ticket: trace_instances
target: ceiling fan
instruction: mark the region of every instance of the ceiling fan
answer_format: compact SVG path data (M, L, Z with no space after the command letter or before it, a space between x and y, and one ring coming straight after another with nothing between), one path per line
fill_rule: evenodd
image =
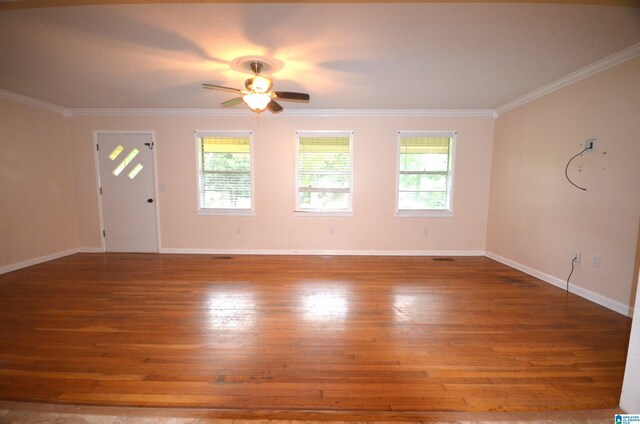
M254 72L254 76L245 81L245 90L211 84L202 84L202 88L231 92L240 94L242 96L221 103L221 107L231 107L244 102L252 110L257 113L267 110L273 113L280 113L283 109L281 105L275 100L288 101L309 102L310 98L309 94L305 93L278 91L270 91L273 84L273 80L259 74L264 66L261 62L255 61L250 64L250 69Z

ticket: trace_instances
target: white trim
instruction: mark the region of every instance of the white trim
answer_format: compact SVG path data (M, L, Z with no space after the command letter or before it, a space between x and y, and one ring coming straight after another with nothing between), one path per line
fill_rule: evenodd
M220 131L210 130L194 130L194 135L196 159L196 187L197 191L196 206L196 215L204 216L209 215L232 216L255 216L256 212L255 203L255 174L253 132L252 130L224 130ZM226 208L202 208L201 203L200 181L201 175L201 144L199 139L203 137L249 137L250 168L251 188L251 207L238 209Z
M276 115L278 116L307 117L407 117L485 117L495 119L495 110L491 109L286 109ZM189 116L254 117L255 113L247 109L202 109L160 108L74 108L65 110L72 116ZM271 114L261 114L260 118L271 118L276 116Z
M105 253L103 249L99 247L83 247L79 248L77 253Z
M353 210L347 211L331 210L327 211L317 210L294 210L292 214L296 217L350 217L354 216Z
M6 90L0 89L0 97L59 113L66 117L81 116L211 116L232 117L237 116L254 117L255 113L247 109L216 109L182 108L67 108ZM443 117L484 117L496 119L497 115L495 109L292 109L288 108L276 115L278 116L307 117ZM275 117L275 115L265 113L260 117Z
M101 252L106 252L106 246L104 234L104 228L105 230L103 211L102 196L100 192L101 187L100 168L99 164L98 141L98 134L101 132L94 129L93 134L94 167L96 182L96 191L98 203L99 231L99 236L101 247Z
M640 55L640 41L629 47L569 74L555 81L545 85L494 109L498 115L541 97L581 80L636 57Z
M395 206L394 217L451 217L455 214L453 212L454 176L455 170L457 138L458 134L456 130L435 131L427 130L399 130L397 135L396 154L396 175L395 198ZM402 156L401 147L401 142L403 137L433 137L452 138L450 157L449 170L448 174L450 178L449 189L448 193L449 208L445 209L421 210L399 209L399 204L401 157Z
M446 218L455 216L451 210L399 210L401 211L396 210L393 217L402 218L418 218L422 217L437 218Z
M27 96L16 93L6 90L0 89L0 98L2 98L24 104L46 110L54 112L59 113L66 117L71 117L71 111L68 109L61 106L57 105L41 100Z
M340 250L330 249L325 250L313 249L225 249L192 248L162 248L159 253L166 254L207 254L230 255L322 255L345 256L433 256L437 257L450 256L484 256L486 252L477 250L461 251L457 250L453 251L401 250L354 250L342 249Z
M255 210L250 209L200 209L196 211L196 215L201 216L256 216Z
M103 207L102 196L100 192L101 184L99 160L99 152L97 148L98 142L98 137L100 134L139 135L141 134L150 136L152 145L152 167L153 179L154 205L156 221L156 250L153 252L140 252L143 253L154 253L159 252L161 244L160 219L159 208L159 194L157 172L157 164L156 145L155 130L93 130L93 140L94 158L96 181L96 192L98 197L99 215L99 235L101 243L101 253L106 252L106 244L104 234L105 227L104 222Z
M401 136L405 138L423 138L421 137L430 138L447 138L454 137L458 134L456 130L398 130L398 141Z
M196 137L200 136L201 137L225 137L234 138L243 136L247 136L252 137L253 135L253 130L219 130L221 131L213 130L193 130Z
M626 316L632 317L634 308L579 286L572 283L569 286L569 291L577 295L604 307ZM485 256L503 264L516 269L548 283L558 287L564 290L566 287L566 281L560 279L512 260L487 251Z
M320 135L324 136L343 137L351 137L355 134L353 130L295 130L296 137L316 137Z
M161 233L160 210L159 181L158 178L157 155L156 151L157 149L157 143L155 134L155 130L151 130L152 153L153 169L153 180L154 188L153 186L155 208L156 226L157 251L159 251L161 244Z
M119 130L93 130L93 137L94 165L96 181L96 191L98 199L99 215L99 235L101 243L101 251L102 253L106 252L106 246L103 232L105 228L104 223L102 199L100 192L101 183L100 178L99 155L96 147L98 143L98 134L151 134L152 141L154 144L153 155L154 190L156 202L158 201L157 178L156 167L155 144L155 131L143 130L129 130L125 131ZM156 232L157 234L158 248L160 247L160 232L159 211L159 207L156 203L156 219L157 225Z
M214 249L192 248L159 248L158 253L163 254L218 254L227 255L231 254L238 255L321 255L344 256L441 256L485 256L503 264L516 269L548 283L563 289L566 287L566 282L557 278L491 252L485 251L441 251L407 250L308 250L282 249L278 250L268 249ZM0 274L3 274L78 253L103 253L103 249L96 247L82 247L61 251L0 267ZM628 317L633 317L634 308L611 299L571 283L570 292Z
M471 117L487 117L495 120L501 114L580 80L634 58L640 55L640 43L636 43L620 51L584 67L557 80L516 98L494 109L286 109L277 116L310 117ZM6 90L0 89L0 97L10 100L59 113L66 117L79 116L218 116L225 117L238 116L253 117L255 113L247 109L208 109L186 108L67 108ZM265 114L261 117L272 117L272 114Z
M93 130L94 165L96 181L96 192L98 197L99 217L99 235L101 242L101 253L106 252L106 245L103 233L105 228L104 223L102 197L100 193L101 183L100 176L99 157L97 148L98 142L98 134L150 134L154 146L152 150L152 154L154 183L154 193L156 205L155 206L157 243L158 250L161 245L161 241L159 207L159 195L157 173L156 171L157 165L155 130Z
M295 135L295 204L294 215L299 216L353 216L354 194L354 130L296 130ZM349 147L350 181L348 203L347 209L305 209L300 207L299 167L299 155L300 157L299 146L301 137L321 137L319 136L336 137L349 137Z
M78 248L73 248L29 259L0 267L0 274L4 274L20 269L35 265L53 260L78 253L82 250Z

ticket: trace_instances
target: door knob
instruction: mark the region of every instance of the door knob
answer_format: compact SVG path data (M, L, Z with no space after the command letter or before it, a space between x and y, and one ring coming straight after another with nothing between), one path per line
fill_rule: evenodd
M149 203L153 203L153 199L152 198L148 198L150 199L147 199L148 204Z

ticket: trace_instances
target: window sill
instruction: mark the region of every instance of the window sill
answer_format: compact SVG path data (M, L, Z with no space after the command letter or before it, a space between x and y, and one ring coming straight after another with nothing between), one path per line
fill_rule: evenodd
M416 217L453 217L453 211L449 210L404 210L395 212L395 217L409 217L407 218Z
M242 209L238 210L230 209L204 209L202 210L197 210L195 215L204 216L254 216L256 215L254 210L250 210Z
M294 210L294 216L319 217L348 217L353 216L353 211L326 211L312 210L306 211L308 210Z

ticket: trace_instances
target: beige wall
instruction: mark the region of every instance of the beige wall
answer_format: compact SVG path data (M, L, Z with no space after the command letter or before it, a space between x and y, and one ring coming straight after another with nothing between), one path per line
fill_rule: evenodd
M640 59L637 58L580 81L501 115L496 122L487 243L488 251L564 281L570 270L570 263L576 250L582 251L582 260L571 279L572 283L625 305L630 305L640 201ZM591 137L597 137L596 151L574 161L569 171L575 182L588 188L584 193L565 181L564 170L567 160L581 149L582 142ZM593 255L601 256L601 268L592 267Z
M93 139L93 130L153 130L157 138L158 183L166 188L158 197L162 250L300 251L423 252L489 252L561 281L567 277L574 251L582 251L582 261L571 280L573 284L624 305L630 305L640 202L640 176L638 135L640 131L640 59L634 59L500 115L497 122L481 117L311 117L265 116L258 121L254 117L160 116L76 116L68 120L59 114L6 100L0 100L1 146L1 267L75 248L100 248L100 232ZM398 130L458 130L453 218L395 218L396 140ZM294 215L295 130L354 130L354 214L348 217L303 217ZM196 192L194 130L242 130L254 130L255 195L256 215L251 217L196 216ZM564 180L564 165L588 137L598 137L596 151L576 160L569 171L575 180L589 189L583 193ZM601 256L601 268L591 267L592 256Z
M10 269L11 265L77 248L75 205L70 144L70 121L60 114L0 98L0 188L0 269Z
M474 117L457 118L337 117L290 117L282 116L262 116L258 123L255 117L163 117L131 116L127 117L99 116L73 118L73 141L76 153L76 181L79 211L79 234L81 245L87 247L100 247L92 137L93 130L155 130L158 184L167 187L159 196L161 245L163 249L343 251L452 251L483 252L485 243L494 121L490 118ZM394 218L397 130L457 130L454 199L454 216L446 218ZM354 211L351 217L294 217L295 193L295 130L354 130ZM196 171L194 130L254 130L255 202L256 215L252 217L196 216Z

